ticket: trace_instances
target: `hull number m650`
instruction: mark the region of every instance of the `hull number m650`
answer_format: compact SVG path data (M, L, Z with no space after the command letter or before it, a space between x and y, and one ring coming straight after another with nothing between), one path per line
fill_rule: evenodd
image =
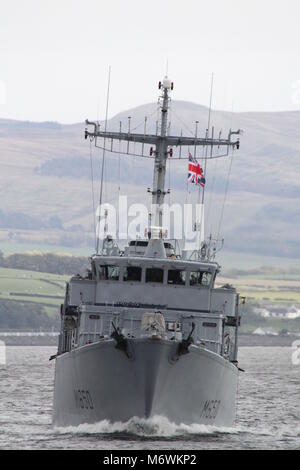
M201 414L201 418L203 417L206 419L210 420L215 419L218 413L221 403L221 401L219 400L207 400L204 404Z
M76 404L78 408L85 409L94 409L94 407L91 395L89 391L87 390L74 390L75 394Z

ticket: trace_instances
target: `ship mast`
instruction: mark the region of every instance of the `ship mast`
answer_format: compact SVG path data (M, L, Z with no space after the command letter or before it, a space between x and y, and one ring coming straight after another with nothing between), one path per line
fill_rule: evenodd
M166 193L164 189L165 185L166 166L166 162L169 154L168 149L167 132L169 100L169 93L172 88L173 90L173 84L166 76L162 83L159 83L159 88L162 89L162 98L163 100L161 108L161 127L160 138L157 143L155 151L155 159L153 180L152 201L155 210L154 219L154 224L162 230L162 226L163 213L161 207L164 202L164 198Z
M234 132L230 130L227 139L215 139L206 135L203 139L197 136L193 137L179 136L171 136L167 133L170 92L173 88L173 83L166 76L162 82L159 82L159 88L162 92L161 98L162 100L161 108L160 133L152 134L145 134L131 133L130 127L127 132L116 132L107 131L106 128L102 131L99 123L86 120L86 126L93 126L93 130L85 128L85 137L95 141L95 145L109 152L113 151L113 141L127 141L127 155L137 155L144 156L143 149L141 154L135 154L129 153L129 143L132 142L142 144L142 150L145 144L150 145L150 156L154 155L153 189L150 191L152 195L152 206L155 212L150 215L150 221L148 229L149 238L163 238L162 222L163 220L163 212L162 208L166 193L165 189L166 163L172 147L180 147L180 156L182 146L193 147L201 146L202 147L211 148L210 155L203 158L208 159L218 158L221 156L227 156L230 148L234 149L239 147L239 139L233 141L231 136L240 134L240 130ZM218 148L225 147L228 151L223 155L213 156L213 148ZM103 146L97 144L97 139L103 139ZM106 147L105 141L111 140L111 147ZM188 159L188 156L180 158L173 157L174 160L181 159ZM151 229L155 227L155 231Z

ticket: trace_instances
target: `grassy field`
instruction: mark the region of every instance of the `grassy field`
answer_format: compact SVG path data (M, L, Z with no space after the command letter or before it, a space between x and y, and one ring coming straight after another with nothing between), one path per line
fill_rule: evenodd
M300 320L298 319L269 318L264 319L264 321L260 321L259 323L255 321L247 321L247 314L242 315L241 326L240 333L251 333L259 327L268 330L273 330L277 332L281 332L281 331L285 330L292 333L300 333Z
M70 278L67 276L23 270L0 268L0 298L12 300L36 302L51 307L55 307L60 304L64 296L65 282ZM246 297L248 301L261 303L266 302L271 303L300 304L300 278L288 280L282 279L265 279L248 276L242 276L237 278L221 277L217 278L217 285L230 284L235 286L242 296Z
M261 254L255 255L254 253L234 252L228 251L224 248L217 256L217 260L223 267L226 270L233 268L245 269L246 270L255 268L259 268L263 266L271 267L276 269L281 268L291 269L292 268L299 268L300 264L300 259L296 257L287 257L265 256Z
M57 316L58 308L63 301L65 289L65 284L69 276L58 275L25 270L0 268L0 299L19 302L20 304L33 303L40 305L47 314L54 319ZM272 305L278 309L282 306L287 307L294 305L300 308L300 280L297 276L291 279L282 279L266 278L250 276L239 276L235 277L218 277L217 285L231 284L235 286L240 294L248 299L246 304L267 305L269 310ZM277 331L285 330L300 332L300 320L295 319L269 318L264 319L252 317L247 319L245 313L242 323L242 332L251 332L260 326L264 328L272 328Z
M287 312L292 306L300 309L300 274L290 275L283 275L270 275L242 275L234 277L224 277L220 276L217 280L218 286L229 284L235 286L240 295L246 297L246 306L258 306L266 308L270 312L274 311L282 313ZM296 333L300 333L300 318L296 319L289 319L272 317L264 318L242 313L241 332L246 333L251 333L259 327L266 329L271 329L278 332L285 330Z
M56 314L58 306L62 303L64 297L65 283L69 278L69 276L65 276L22 270L0 268L0 299L11 300L24 303L29 302L36 303L43 306L48 315L52 316Z
M300 304L300 281L299 276L294 276L292 279L283 279L279 277L277 279L262 277L242 276L234 278L226 277L219 277L217 281L219 286L223 284L230 284L235 286L242 296L246 297L248 301L262 303L283 304Z

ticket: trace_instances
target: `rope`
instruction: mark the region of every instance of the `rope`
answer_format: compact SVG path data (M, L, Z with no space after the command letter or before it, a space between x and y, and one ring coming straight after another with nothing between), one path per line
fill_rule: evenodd
M210 128L211 119L212 107L213 88L214 80L214 74L212 74L211 79L210 95L209 110L208 117L207 134L207 138L209 138ZM205 153L204 172L204 176L206 176L207 163L208 147L206 144L205 149ZM203 188L202 197L202 204L204 204L205 189L205 185Z
M93 170L92 153L92 142L90 139L90 157L91 175L91 181L92 199L93 214L94 228L95 247L96 250L97 246L97 242L96 223L96 217L95 206L94 187L94 174Z
M118 204L117 221L117 241L119 238L119 222L120 224L119 215L120 206L119 208L120 193L121 189L120 183L121 167L120 153L119 151L118 160ZM119 139L119 149L120 151L121 142Z
M172 113L179 121L187 130L194 138L194 132L190 130L186 123L178 116L174 110L173 106L172 109ZM170 108L171 110L171 107Z
M208 121L207 130L206 132L207 138L209 137L210 129L211 118L212 108L213 88L214 82L214 74L212 73L211 79L210 94L209 110L208 117ZM208 147L206 144L205 149L205 153L204 172L204 176L206 179L207 167L207 163ZM202 194L202 198L201 202L202 206L202 211L204 206L205 190L205 185L203 188ZM202 227L202 219L204 223L204 221L202 216L201 215L200 228L200 233L201 235Z
M102 203L103 189L104 167L105 161L105 145L106 139L104 136L104 146L102 154L102 158L101 179L100 185L99 204L99 211L102 211L101 210ZM107 95L106 105L105 126L105 133L107 130L108 113L109 103L110 81L111 71L111 67L109 66L108 80ZM99 233L97 233L96 251L97 255L99 251ZM100 212L99 213L99 223L100 221ZM100 228L100 222L99 224L99 230Z
M143 125L145 121L144 120L141 122L133 128L132 128L130 132L132 133L134 131ZM146 114L147 120L151 120L151 119L157 112L157 107L154 112L147 116Z
M190 194L190 189L188 177L188 167L187 169L186 184L186 195L185 202L187 205L188 201L189 197L188 197ZM188 155L190 151L189 147L188 146Z
M218 161L219 160L215 159L213 172L212 173L212 181L210 190L209 195L208 209L207 211L208 217L210 216L210 212L211 208L212 200L213 193L216 180L217 167L217 163Z
M222 223L223 223L223 218L225 206L226 203L229 186L229 180L232 168L233 157L234 149L232 149L231 155L229 163L229 167L227 177L225 188L223 203L221 211L220 217L217 234L217 240L218 240L220 235ZM234 104L232 102L232 107L230 119L230 129L232 128Z
M229 182L232 168L233 156L233 150L232 148L232 153L230 158L230 162L228 171L226 183L224 196L219 223L217 235L217 240L219 239L221 228L223 220L224 211L227 198L228 191L229 187Z
M168 181L169 197L169 208L171 205L171 161L169 157L168 160L168 175L169 183Z

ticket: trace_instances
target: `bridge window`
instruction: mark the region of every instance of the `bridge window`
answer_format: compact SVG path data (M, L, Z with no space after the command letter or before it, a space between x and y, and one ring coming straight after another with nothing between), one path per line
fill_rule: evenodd
M177 270L173 269L168 271L168 284L177 285L185 285L186 279L186 271L182 270Z
M161 283L163 283L163 276L164 270L159 268L147 268L146 271L146 282Z
M140 241L141 240L137 241L130 241L129 246L145 247L149 246L148 245L148 241L142 241L144 240Z
M127 267L125 267L123 273L123 281L131 281L140 282L141 280L142 273L142 269L141 267L129 266Z
M119 279L120 274L120 270L119 266L107 265L103 265L105 266L100 266L99 271L99 276L100 280L109 280L118 281Z
M212 275L210 272L202 271L193 271L195 272L190 272L190 286L209 286L211 282Z

